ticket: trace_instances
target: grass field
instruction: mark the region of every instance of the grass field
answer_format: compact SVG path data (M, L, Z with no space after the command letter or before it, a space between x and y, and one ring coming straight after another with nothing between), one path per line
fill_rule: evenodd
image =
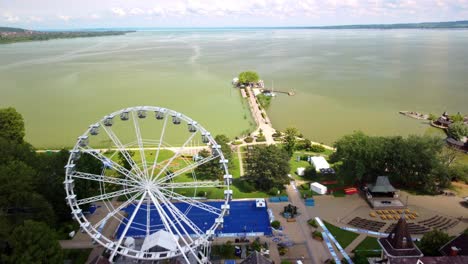
M360 251L371 250L380 250L381 248L377 241L377 238L367 236L354 250Z
M358 237L358 234L349 231L343 230L325 221L324 220L324 224L336 239L340 245L344 248L346 248L352 241Z

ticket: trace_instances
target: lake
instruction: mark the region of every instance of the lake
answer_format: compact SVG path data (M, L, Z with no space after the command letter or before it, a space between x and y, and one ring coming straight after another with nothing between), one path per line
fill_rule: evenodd
M214 134L222 133L232 137L252 129L253 123L247 107L230 83L233 77L243 70L256 70L268 86L280 90L295 90L296 96L277 95L267 111L275 128L282 130L290 126L296 127L311 140L330 144L344 135L358 129L373 135L441 134L423 122L398 115L399 110L408 110L439 114L444 111L468 113L468 35L466 30L355 30L237 29L233 30L177 30L143 31L122 36L58 40L0 45L0 107L14 106L24 117L26 125L26 139L38 148L55 148L73 145L77 137L91 124L101 117L116 110L135 105L153 105L167 107L181 112L195 119Z

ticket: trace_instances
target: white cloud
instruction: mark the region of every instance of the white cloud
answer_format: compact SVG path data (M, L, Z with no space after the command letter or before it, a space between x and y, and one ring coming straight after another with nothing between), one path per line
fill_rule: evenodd
M91 14L90 18L93 19L99 19L102 17L98 14Z
M57 15L57 18L64 21L68 21L72 18L70 16L64 15Z
M145 13L142 9L138 8L132 8L129 13L133 15L140 15Z
M119 8L115 7L110 10L115 14L119 16L121 16L121 17L126 15L126 12L121 8Z
M14 23L20 21L20 20L19 16L14 15L10 13L4 13L3 16L5 21L9 23Z

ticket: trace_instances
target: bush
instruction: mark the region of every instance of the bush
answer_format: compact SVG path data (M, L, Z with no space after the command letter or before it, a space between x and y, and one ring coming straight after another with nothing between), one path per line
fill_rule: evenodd
M265 136L263 135L259 135L258 137L257 135L256 141L259 142L265 142L266 140Z
M313 233L312 231L312 236L314 239L323 240L323 238L322 233L318 231L314 231Z
M323 145L314 144L312 145L311 145L309 150L313 152L315 152L320 153L325 151L325 147L321 146Z
M273 195L277 195L279 191L278 188L274 187L272 188L268 191L268 194Z
M278 248L279 254L280 256L284 256L288 251L289 250L285 247L279 246Z
M272 137L281 137L282 135L280 131L274 131L276 132L272 134Z
M198 197L205 197L205 191L199 191L197 194Z
M255 140L253 138L249 136L250 137L247 137L243 140L247 143L251 143Z
M315 167L312 163L310 166L306 167L305 171L304 172L304 177L311 178L315 177L316 175L317 177L317 172Z
M466 125L462 122L455 122L449 126L448 131L449 136L453 138L458 141L462 140L463 137L467 137L468 135L468 126Z
M249 182L245 180L239 179L234 179L234 185L242 192L247 193L254 192L255 190L254 186Z
M261 116L264 118L266 118L266 116L264 112L261 112Z
M318 226L318 225L315 219L310 219L308 222L309 225L315 228L319 227Z
M233 145L240 145L244 142L237 140L231 143Z
M275 230L276 229L280 228L281 225L279 221L275 220L276 221L271 222L271 228L272 226Z

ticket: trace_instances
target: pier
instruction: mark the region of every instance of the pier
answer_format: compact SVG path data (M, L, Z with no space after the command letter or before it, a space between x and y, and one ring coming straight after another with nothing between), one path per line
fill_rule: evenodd
M277 93L287 94L289 96L294 96L295 94L295 93L294 89L292 89L288 91L280 90L276 90L265 88L262 91L262 92Z

